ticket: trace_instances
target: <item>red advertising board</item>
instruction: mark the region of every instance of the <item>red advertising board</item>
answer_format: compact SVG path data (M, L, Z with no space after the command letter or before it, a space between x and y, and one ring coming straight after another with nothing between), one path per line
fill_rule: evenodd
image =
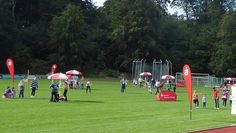
M167 90L163 90L165 91L161 91L157 96L156 94L156 99L159 101L176 101L177 100L177 96L173 91Z

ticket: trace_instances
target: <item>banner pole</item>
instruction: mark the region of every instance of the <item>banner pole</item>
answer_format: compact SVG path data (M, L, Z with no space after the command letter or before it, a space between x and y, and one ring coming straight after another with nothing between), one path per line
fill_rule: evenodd
M14 80L13 82L13 86L15 89L14 84Z
M190 120L192 120L192 109L190 109Z
M190 104L189 108L190 106L190 121L192 118L192 77L191 70L188 64L186 64L183 66L182 73L185 83L185 86L187 90L189 103Z
M192 102L190 105L190 120L192 120Z
M27 83L28 93L30 97L29 83L29 68L27 71Z

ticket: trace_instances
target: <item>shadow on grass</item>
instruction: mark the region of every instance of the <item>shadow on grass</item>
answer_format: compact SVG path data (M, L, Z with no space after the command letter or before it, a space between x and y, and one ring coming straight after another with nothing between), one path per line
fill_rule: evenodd
M31 97L28 97L24 98L16 98L18 99L22 100L20 99L31 100L49 100L50 98L51 97L47 98L38 97L30 98Z
M142 95L144 93L138 92L126 92L124 93L131 94L135 94L140 95L141 94Z
M69 100L66 102L71 103L104 103L104 101L99 101L85 100Z

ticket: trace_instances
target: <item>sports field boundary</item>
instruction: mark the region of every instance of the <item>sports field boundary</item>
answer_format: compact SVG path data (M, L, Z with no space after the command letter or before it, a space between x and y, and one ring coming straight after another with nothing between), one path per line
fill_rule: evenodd
M236 129L236 124L231 124L233 125L225 126L218 127L206 129L199 130L191 131L180 132L183 133L235 133Z

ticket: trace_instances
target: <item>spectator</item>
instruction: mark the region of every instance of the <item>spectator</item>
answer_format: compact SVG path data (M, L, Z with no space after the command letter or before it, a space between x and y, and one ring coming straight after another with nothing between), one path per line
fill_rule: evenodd
M124 93L125 92L126 86L125 79L124 78L120 80L121 86L121 92Z
M226 107L228 97L228 93L229 91L226 85L222 88L222 99L223 107Z
M133 83L136 87L138 85L138 81L135 79L133 79Z
M157 88L155 95L156 95L161 91L161 87L163 87L163 84L162 84L157 80L155 84L156 90Z
M58 102L59 99L58 98L57 91L58 93L58 87L59 87L57 83L54 81L53 82L50 86L51 90L51 97L50 101L52 102L55 101L53 102Z
M81 84L80 88L83 89L84 89L84 77L82 75L81 80Z
M225 91L223 91L222 94L222 101L223 107L226 107L227 97L227 95Z
M138 80L139 84L140 89L142 86L142 84L143 80L140 76Z
M38 82L36 78L34 78L31 82L31 97L34 97L35 95L35 93L38 88Z
M64 95L64 100L67 101L67 96L68 88L68 84L69 83L65 82L64 86L64 90L63 97Z
M6 99L11 98L11 90L9 86L8 86L6 90L4 92L2 98L8 98Z
M24 85L23 81L20 81L18 85L19 93L19 98L24 98Z
M71 79L69 82L69 87L72 88L73 88L73 81Z
M152 82L150 81L151 82L147 82L148 92L148 93L152 94L152 87L151 86Z
M194 108L199 108L199 105L198 94L196 90L194 90L193 97Z
M151 88L154 89L155 88L155 84L156 82L154 78L152 78L151 81Z
M213 89L213 96L215 103L215 109L217 109L218 111L219 107L219 93L218 88L217 90L214 86Z
M125 84L127 88L128 83L128 79L125 79Z
M86 85L86 93L89 93L87 92L91 93L91 85L89 80L87 80Z
M205 109L206 107L206 97L204 93L202 99L203 108Z
M16 95L16 91L14 87L12 87L11 92L11 98L14 98Z

